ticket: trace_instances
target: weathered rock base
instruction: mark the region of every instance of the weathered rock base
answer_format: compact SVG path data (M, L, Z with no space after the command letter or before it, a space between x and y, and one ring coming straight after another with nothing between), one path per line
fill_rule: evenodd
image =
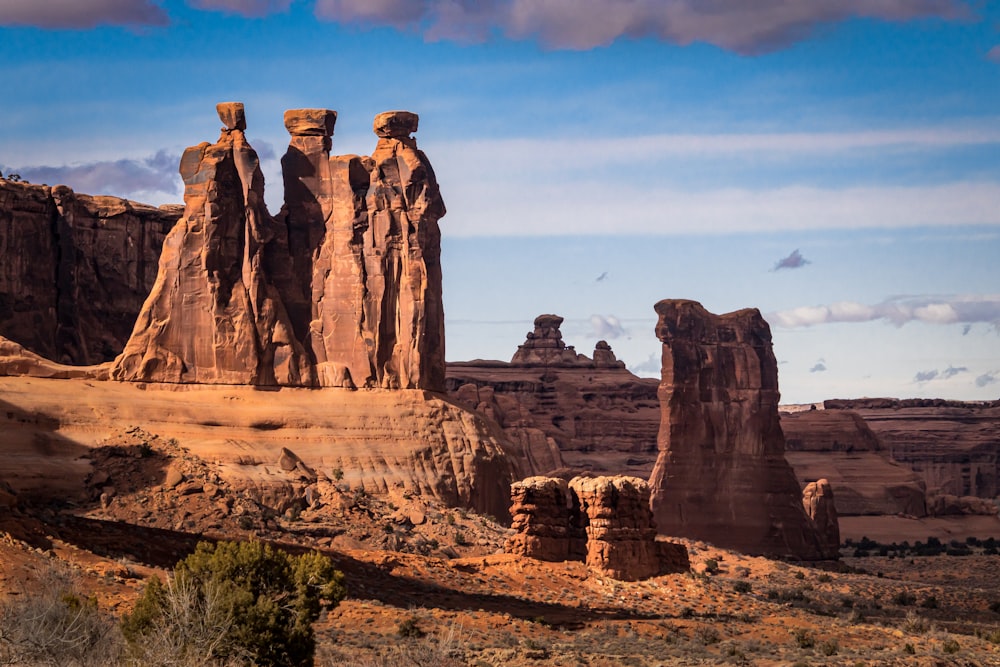
M559 478L533 477L511 484L513 528L518 532L507 543L506 550L510 553L547 561L583 560L593 571L619 580L634 581L671 573L687 571L689 567L687 551L683 545L656 540L656 529L649 506L649 488L645 481L634 477L615 476L611 477L575 477L568 483Z

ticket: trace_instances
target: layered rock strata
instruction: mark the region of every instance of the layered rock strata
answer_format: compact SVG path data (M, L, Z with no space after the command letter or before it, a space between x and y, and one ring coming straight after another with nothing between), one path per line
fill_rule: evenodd
M684 545L656 540L656 530L649 507L649 489L644 480L624 476L604 477L576 477L567 484L563 479L537 476L514 483L511 488L513 527L516 531L506 545L507 552L548 561L583 560L594 571L616 579L633 581L674 572L686 571L690 566Z
M806 513L818 529L824 559L835 559L839 557L840 535L838 517L833 490L828 480L822 479L807 484L803 491L802 500Z
M802 506L800 485L784 456L785 442L779 421L777 363L773 353L769 326L756 309L747 309L719 316L709 312L695 301L665 299L654 306L659 318L655 333L663 343L662 380L658 389L662 414L658 443L660 452L650 480L652 509L660 533L689 537L747 553L818 560L825 557L818 533Z
M571 493L566 481L561 479L535 476L511 484L511 507L512 527L516 532L509 540L506 547L507 552L540 560L557 562L571 560L584 560L587 553L586 536L580 521L580 507L576 496Z
M64 185L53 187L0 180L0 251L4 259L0 264L0 334L37 354L63 364L88 365L111 361L124 347L143 302L155 281L159 254L166 234L181 216L181 206L154 207L114 197L80 195Z
M910 469L889 459L877 436L858 413L850 410L829 410L821 409L781 414L781 425L786 438L786 458L793 467L800 482L805 483L825 478L836 488L836 509L839 515L905 515L923 518L927 513L926 483Z
M520 457L530 474L541 475L557 471L564 476L585 471L597 474L628 474L647 477L656 457L655 439L660 424L656 381L635 376L616 357L606 341L598 341L592 359L577 353L563 341L560 328L563 318L556 315L541 315L535 319L535 326L510 363L498 361L453 362L447 365L447 389L457 401L496 420L520 449Z
M584 514L587 538L586 564L592 569L616 579L635 581L658 575L662 570L656 544L656 530L649 504L649 488L645 481L638 478L617 476L592 478L576 477L569 483L580 505L580 512Z

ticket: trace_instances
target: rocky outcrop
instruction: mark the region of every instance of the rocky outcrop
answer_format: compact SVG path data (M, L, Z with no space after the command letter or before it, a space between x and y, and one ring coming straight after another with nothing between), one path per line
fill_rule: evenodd
M803 491L802 500L806 513L815 525L819 533L820 541L824 559L835 559L839 557L840 534L839 525L833 490L828 480L822 479L807 484Z
M63 364L88 365L110 361L122 350L144 301L155 280L157 261L165 235L181 216L180 206L153 207L115 197L79 195L65 185L52 187L0 180L0 251L4 259L0 264L0 334L37 354Z
M563 341L560 326L565 319L557 315L549 314L543 314L535 318L533 331L527 334L525 342L519 346L511 360L511 364L518 365L541 366L577 366L590 366L593 362L582 355L577 354L573 346L567 346Z
M669 573L686 571L689 567L686 548L679 544L656 540L656 530L649 507L649 488L643 479L628 477L576 477L568 483L561 479L536 476L514 483L511 488L513 527L516 531L506 545L507 552L548 561L584 560L592 570L615 579L633 581Z
M430 163L410 135L417 127L417 115L407 112L387 112L376 117L373 130L380 137L372 157L329 156L337 113L322 108L286 111L285 123L292 140L282 161L287 200L277 220L269 215L263 201L264 185L255 151L246 143L243 104L227 103L217 107L224 126L219 142L189 148L182 159L181 174L185 182L185 216L171 232L161 256L159 275L129 342L112 371L115 379L133 381L444 390L444 332L438 219L446 213Z
M125 381L261 385L312 385L311 370L280 297L265 268L264 248L279 232L263 201L264 182L257 155L244 136L246 124L242 103L222 103L217 108L224 126L217 144L203 143L185 150L179 169L185 184L185 214L165 240L156 281L127 344L112 370L112 378Z
M649 504L649 488L645 481L638 478L617 476L590 478L577 477L570 482L570 486L578 499L587 535L587 564L590 568L615 579L634 581L658 575L661 570L656 544L656 530Z
M519 476L505 452L504 438L495 425L437 395L418 390L324 391L296 387L266 392L248 386L97 382L80 379L53 380L23 377L0 377L0 419L4 456L0 458L0 480L8 480L20 497L30 499L60 497L73 500L86 490L85 480L96 470L87 456L104 444L109 433L127 432L138 424L164 441L174 439L194 456L211 463L213 471L228 484L276 508L303 498L319 479L357 493L422 495L455 507L466 507L506 522L510 506L510 483Z
M446 212L431 164L410 135L417 130L417 114L399 111L379 114L373 124L379 141L371 158L346 155L327 159L317 143L304 152L293 144L285 158L301 152L318 165L316 174L330 174L301 189L299 198L290 199L287 207L290 236L315 237L323 220L326 226L312 266L311 287L312 314L307 345L315 357L321 384L445 390L444 321L441 281L439 220ZM293 257L301 255L293 245Z
M498 361L451 362L447 367L447 390L457 401L496 420L521 450L520 457L532 475L550 474L558 470L562 477L585 471L596 474L629 474L646 477L656 458L655 440L659 425L659 411L656 380L640 378L627 371L604 340L597 343L593 361L564 343L559 327L564 318L554 315L541 315L535 319L535 327L510 363Z
M806 559L823 559L823 551L817 530L803 509L799 484L784 457L785 443L778 416L778 379L769 326L755 308L716 316L692 300L663 300L654 306L659 318L655 333L663 343L662 379L659 390L662 418L658 441L660 452L650 480L653 512L660 534L690 537L747 553Z
M566 481L561 479L535 476L511 484L511 506L512 528L517 532L507 541L506 552L540 560L556 562L571 560L584 560L587 552L586 535L580 521L580 507L576 496L570 492Z

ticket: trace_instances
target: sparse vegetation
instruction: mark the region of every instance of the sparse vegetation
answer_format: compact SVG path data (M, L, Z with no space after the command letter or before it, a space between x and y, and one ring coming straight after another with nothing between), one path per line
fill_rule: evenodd
M151 580L131 615L126 618L123 629L133 651L141 652L161 641L181 651L207 655L220 660L245 657L258 665L311 665L315 644L312 626L322 608L333 608L344 596L343 578L329 559L315 552L294 557L259 541L241 542L200 543L195 552L176 566L173 577L167 585Z

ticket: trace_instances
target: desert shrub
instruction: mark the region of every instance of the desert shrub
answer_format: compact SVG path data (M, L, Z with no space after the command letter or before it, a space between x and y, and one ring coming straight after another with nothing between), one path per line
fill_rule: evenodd
M820 643L819 649L822 654L826 656L832 656L837 654L839 650L839 644L836 639L830 639Z
M920 602L920 606L927 609L938 609L939 604L935 596L931 595L925 598Z
M908 655L915 655L916 651L914 646L910 643L906 643L903 648L903 652Z
M739 580L734 583L733 587L735 592L742 593L752 593L752 586L751 582L743 580Z
M719 564L717 560L713 558L710 558L705 561L704 566L704 570L706 573L713 574L717 573L719 570Z
M23 665L61 665L81 667L104 665L115 662L121 651L122 641L113 616L99 609L96 600L80 594L67 574L54 568L44 573L35 590L0 602L0 664Z
M950 638L945 640L942 646L942 651L947 654L954 654L960 652L960 645L954 638Z
M902 624L902 629L913 634L921 634L925 633L930 629L930 625L928 621L915 612L911 610L907 615Z
M412 616L398 623L397 632L398 636L405 638L422 638L427 634L418 626L418 619Z
M801 648L812 648L815 644L815 639L811 632L804 628L800 628L793 631L792 635L795 640L797 645Z
M123 621L123 629L133 652L144 653L148 647L161 643L183 653L206 655L213 661L244 657L258 665L311 665L316 646L312 625L323 608L331 609L344 597L343 576L328 558L316 552L294 556L258 541L240 542L200 543L195 552L176 565L172 579L165 585L154 579L148 584L134 611Z
M1000 601L992 601L989 605L989 609L994 613L1000 614Z
M916 596L906 590L902 590L894 594L892 598L893 604L900 606L911 606L916 603Z
M821 583L827 583L831 582L832 578L830 574L826 573L822 573L817 577L817 581Z
M707 626L701 626L695 630L695 637L701 644L706 645L717 644L720 640L720 635L718 631L711 627Z

